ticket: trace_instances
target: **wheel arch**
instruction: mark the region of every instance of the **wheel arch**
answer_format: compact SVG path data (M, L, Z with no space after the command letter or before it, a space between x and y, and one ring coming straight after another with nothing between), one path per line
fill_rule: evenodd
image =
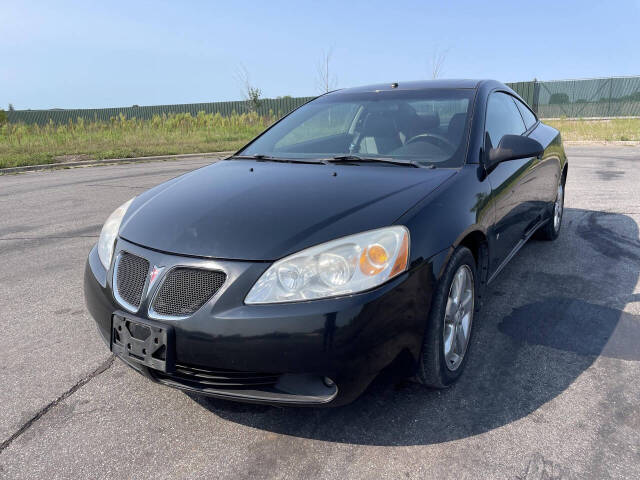
M561 176L561 184L563 187L564 188L566 184L566 182L568 171L568 162L565 162Z
M457 247L464 246L470 250L476 262L476 269L479 279L479 286L477 294L479 300L477 309L481 306L484 293L488 278L489 268L489 245L486 233L479 228L475 228L463 233L454 244L451 249L450 256Z

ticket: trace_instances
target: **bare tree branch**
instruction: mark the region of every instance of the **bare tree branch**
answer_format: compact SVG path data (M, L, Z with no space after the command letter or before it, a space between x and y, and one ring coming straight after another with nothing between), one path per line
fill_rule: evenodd
M437 45L434 49L431 61L431 75L432 79L440 78L444 70L444 65L448 55L449 49L440 50Z
M335 75L331 75L330 70L330 64L333 53L333 49L331 48L327 51L323 51L322 56L317 66L317 87L323 94L333 90L337 87L337 79Z
M262 93L260 89L252 84L249 73L244 65L240 64L237 68L234 77L241 87L241 93L246 103L248 109L253 112L257 111L260 106Z

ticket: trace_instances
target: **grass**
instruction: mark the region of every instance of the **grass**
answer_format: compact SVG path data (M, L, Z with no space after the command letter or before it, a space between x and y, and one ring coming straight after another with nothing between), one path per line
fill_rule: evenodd
M617 119L588 120L574 119L542 120L546 123L560 130L563 140L578 141L640 141L640 118L615 118Z
M44 126L6 123L0 126L0 168L27 165L54 163L82 159L126 158L156 155L224 151L237 149L263 130L277 118L273 116L259 116L255 113L239 114L224 117L219 114L206 114L202 112L195 116L188 114L173 114L154 117L150 120L127 119L123 116L112 118L110 122L86 122L82 119L62 125L49 124Z
M44 126L6 123L0 125L0 168L16 166L54 163L80 159L128 158L142 156L236 150L277 119L274 115L260 116L254 113L236 114L227 117L201 112L195 117L187 113L155 116L150 120L127 119L123 115L108 122L86 122L82 120L61 125L49 124ZM623 140L640 141L640 118L624 118L607 120L574 120L566 119L545 121L560 130L564 140L610 141Z

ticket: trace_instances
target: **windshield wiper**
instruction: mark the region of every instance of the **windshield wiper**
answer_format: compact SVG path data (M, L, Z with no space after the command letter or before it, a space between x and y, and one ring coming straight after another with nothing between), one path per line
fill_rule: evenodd
M247 159L267 161L275 162L290 163L299 163L314 164L323 163L316 161L312 160L298 159L275 157L263 154L256 154L254 155L233 155L227 158L230 159Z
M227 158L232 159L251 159L258 160L269 159L273 158L269 156L264 154L257 154L253 155L233 155Z
M276 162L291 163L298 163L317 164L319 163L328 164L344 162L357 162L364 163L369 162L373 163L376 162L408 167L412 167L421 168L417 163L410 161L396 161L388 158L370 157L365 157L351 154L349 155L341 155L329 158L311 159L299 159L275 157L264 154L255 154L253 155L233 155L227 158L230 159L247 159Z
M354 162L377 162L390 164L409 167L414 167L419 168L419 165L411 161L398 161L386 158L372 157L365 157L357 155L350 154L348 155L343 155L337 156L320 160L324 163Z

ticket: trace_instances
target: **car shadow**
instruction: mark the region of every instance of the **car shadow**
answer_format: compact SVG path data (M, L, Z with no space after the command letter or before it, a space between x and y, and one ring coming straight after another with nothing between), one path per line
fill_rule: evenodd
M225 420L276 433L334 442L386 446L432 444L480 434L525 417L564 392L600 356L640 362L640 317L623 311L627 302L640 301L640 294L634 294L640 268L640 245L637 222L626 215L578 209L566 209L560 238L554 242L530 241L488 289L484 306L475 323L476 329L465 374L454 386L445 390L434 390L405 381L397 382L384 373L378 377L363 395L352 404L334 409L310 408L284 408L236 403L189 394L193 400Z

